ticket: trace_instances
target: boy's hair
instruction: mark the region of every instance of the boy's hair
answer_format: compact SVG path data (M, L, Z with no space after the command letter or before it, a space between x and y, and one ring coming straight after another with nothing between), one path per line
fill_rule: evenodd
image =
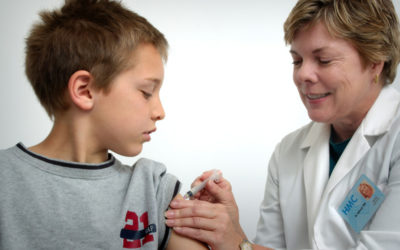
M41 22L34 25L26 41L26 55L25 68L26 74L40 102L52 119L56 112L64 110L68 108L65 95L69 79L73 73L79 70L85 70L91 73L97 88L107 90L111 81L121 72L132 66L130 60L135 49L140 43L149 43L155 46L164 60L167 61L167 54L168 44L163 34L154 27L144 18L122 6L121 3L110 0L66 0L63 8L52 11L44 11L40 12Z
M291 12L284 25L285 40L287 44L292 43L297 31L305 26L312 25L321 20L326 26L331 35L347 40L356 48L365 64L384 61L384 67L382 73L385 84L392 83L396 75L397 66L400 60L400 35L398 18L391 0L299 0Z

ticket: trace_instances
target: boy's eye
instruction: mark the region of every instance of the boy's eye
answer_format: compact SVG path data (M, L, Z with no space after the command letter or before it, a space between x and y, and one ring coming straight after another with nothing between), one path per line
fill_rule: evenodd
M153 94L145 91L141 91L145 99L149 99L152 95Z
M301 60L293 60L292 64L295 66L299 65L301 62Z

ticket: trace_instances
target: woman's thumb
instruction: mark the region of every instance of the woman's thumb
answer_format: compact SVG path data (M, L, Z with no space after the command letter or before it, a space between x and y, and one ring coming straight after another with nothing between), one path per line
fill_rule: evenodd
M214 198L215 202L224 203L230 203L232 200L233 195L232 197L231 191L220 187L220 186L213 181L210 180L205 187L209 194L211 196Z

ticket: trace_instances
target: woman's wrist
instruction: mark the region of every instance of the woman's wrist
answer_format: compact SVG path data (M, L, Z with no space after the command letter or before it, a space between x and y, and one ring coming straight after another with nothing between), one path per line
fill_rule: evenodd
M245 238L246 239L243 239L241 243L239 245L239 250L253 250L253 247L251 243Z

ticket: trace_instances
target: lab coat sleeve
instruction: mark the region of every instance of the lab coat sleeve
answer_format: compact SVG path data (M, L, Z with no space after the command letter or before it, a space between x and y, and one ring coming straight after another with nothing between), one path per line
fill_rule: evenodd
M390 165L386 188L383 190L386 196L384 201L374 216L368 229L360 232L360 242L356 249L399 249L400 243L400 168L400 138L397 134L397 139L392 152L385 152L392 155L390 158Z
M264 198L261 204L260 209L260 215L257 227L257 231L256 236L254 240L255 243L263 246L275 248L286 248L285 242L283 222L279 200L279 185L278 172L279 152L280 144L278 144L270 160L269 164L267 180L265 188Z

